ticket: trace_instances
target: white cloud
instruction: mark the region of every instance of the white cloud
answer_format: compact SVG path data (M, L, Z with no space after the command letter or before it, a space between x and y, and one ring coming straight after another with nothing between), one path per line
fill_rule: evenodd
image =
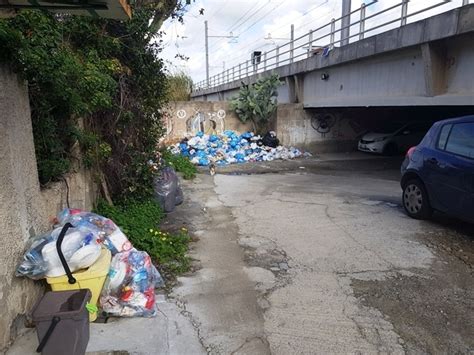
M238 39L237 43L229 43L229 39L209 37L209 60L211 76L221 72L223 64L228 68L250 59L250 53L254 50L268 51L287 42L286 40L264 40L270 32L273 38L290 38L290 24L295 25L295 38L307 34L310 29L314 29L330 22L331 18L339 18L341 13L341 0L198 0L191 5L184 18L184 24L169 20L165 22L163 29L166 33L163 40L166 45L160 56L174 67L187 71L196 82L205 79L205 48L204 21L208 19L210 36L222 36L229 35L230 29ZM462 0L455 0L423 14L409 18L409 23L461 5ZM413 13L419 10L443 2L440 0L409 0L409 14ZM366 29L400 15L400 7L376 18L367 22ZM367 16L382 9L398 4L402 0L379 0L377 4L370 7L367 11ZM370 35L398 26L398 22L370 33ZM186 62L175 58L175 54L182 54L191 58ZM329 27L314 34L315 38L329 32ZM360 1L352 0L352 8L355 9L360 6ZM199 14L200 8L204 8L204 15ZM358 15L354 15L352 20L358 20ZM303 48L296 53L304 53ZM366 4L371 0L364 0Z

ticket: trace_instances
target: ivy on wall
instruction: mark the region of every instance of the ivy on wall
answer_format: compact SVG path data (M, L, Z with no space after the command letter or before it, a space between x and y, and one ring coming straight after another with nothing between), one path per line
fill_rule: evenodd
M161 47L159 28L163 20L170 16L182 16L183 7L178 0L166 0L155 6L135 9L132 20L123 22L79 16L57 15L35 10L20 12L16 17L0 20L0 61L8 63L15 72L28 81L34 138L40 181L43 185L58 179L71 167L70 147L78 141L84 153L83 164L92 168L100 182L106 197L121 198L148 196L151 192L151 174L146 162L154 157L156 143L162 132L160 112L167 98L167 82L162 62L158 57ZM84 119L84 126L79 128L77 122L78 117Z

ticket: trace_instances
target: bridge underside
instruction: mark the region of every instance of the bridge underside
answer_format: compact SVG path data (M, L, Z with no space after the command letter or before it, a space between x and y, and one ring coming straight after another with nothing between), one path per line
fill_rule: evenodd
M418 106L465 106L474 105L474 5L469 5L341 47L332 49L327 57L316 56L247 78L246 83L255 82L258 78L277 72L283 80L283 84L279 89L279 103L300 103L305 108L373 107ZM193 100L201 100L216 101L227 100L238 92L240 81L227 84L193 93Z

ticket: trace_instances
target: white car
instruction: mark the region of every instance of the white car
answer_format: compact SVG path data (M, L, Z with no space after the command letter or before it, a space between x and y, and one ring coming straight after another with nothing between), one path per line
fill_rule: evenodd
M390 155L406 152L409 148L418 144L422 139L431 126L432 122L414 122L405 124L393 122L388 124L373 132L369 132L363 135L358 144L358 150L365 152Z

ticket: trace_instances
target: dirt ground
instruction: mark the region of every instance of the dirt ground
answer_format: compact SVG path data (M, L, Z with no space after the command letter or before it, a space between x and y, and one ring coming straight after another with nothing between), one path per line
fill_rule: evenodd
M448 227L445 231L418 233L415 238L433 251L437 259L428 270L416 270L417 276L404 276L400 275L381 281L370 281L354 280L352 284L355 294L363 305L376 308L386 315L398 333L405 341L404 348L408 354L429 353L433 354L448 353L470 354L474 349L474 338L473 334L474 324L474 280L472 267L474 258L473 239L473 226L438 215L434 224L439 223Z

